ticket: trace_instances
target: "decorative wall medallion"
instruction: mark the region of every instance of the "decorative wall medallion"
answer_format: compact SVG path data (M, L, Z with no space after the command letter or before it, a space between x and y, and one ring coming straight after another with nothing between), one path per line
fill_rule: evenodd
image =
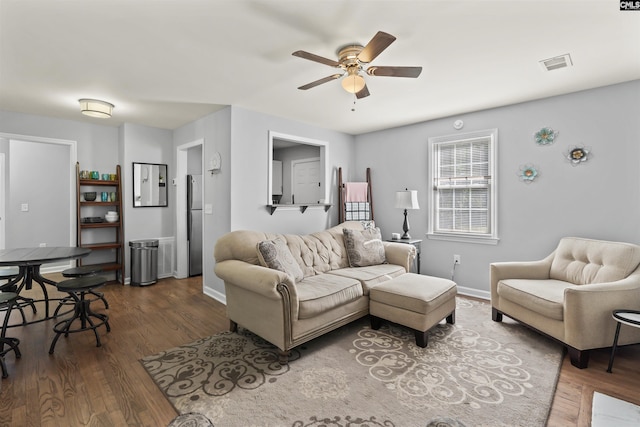
M566 159L573 165L571 166L576 166L582 163L587 161L590 157L590 148L584 147L579 147L576 146L569 148L565 155Z
M549 145L553 143L555 139L559 132L555 131L551 128L547 127L544 127L534 134L534 139L537 144L542 145Z
M534 181L538 175L538 171L536 166L529 164L520 166L518 174L520 180L528 184Z

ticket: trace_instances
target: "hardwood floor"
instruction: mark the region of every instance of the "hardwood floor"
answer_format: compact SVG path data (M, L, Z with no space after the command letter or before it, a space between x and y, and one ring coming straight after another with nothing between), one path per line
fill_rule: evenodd
M53 355L48 355L54 321L47 321L23 327L10 328L9 336L21 338L22 358L16 361L12 352L5 357L10 376L2 381L0 395L0 426L110 426L166 426L177 414L139 363L139 358L228 329L224 305L202 294L201 277L181 280L163 279L154 285L142 288L117 285L102 287L111 309L105 310L98 301L91 305L96 311L108 313L112 330L109 334L100 328L102 347L96 348L93 333L85 332L60 338ZM573 368L565 356L548 424L552 426L586 426L590 424L592 395L594 390L640 405L640 345L619 348L612 375L605 372L609 355L607 350L593 352L588 370Z

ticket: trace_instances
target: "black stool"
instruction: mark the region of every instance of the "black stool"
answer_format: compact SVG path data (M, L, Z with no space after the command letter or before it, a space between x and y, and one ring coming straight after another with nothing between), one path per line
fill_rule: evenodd
M5 307L7 312L5 316L0 334L0 362L2 373L2 378L6 378L8 374L4 358L9 351L14 351L16 359L20 358L21 354L18 346L20 342L17 338L6 337L6 333L8 322L11 312L14 307L20 307L17 301L18 295L13 292L0 292L0 306ZM5 351L5 345L9 347Z
M96 265L87 265L85 266L81 266L64 270L62 273L63 277L71 278L91 276L95 275L103 271L102 268ZM99 292L91 291L89 292L96 297L95 300L99 299L103 301L106 310L110 307L103 293Z
M57 284L57 289L63 292L67 292L75 302L74 313L72 317L57 323L54 327L55 336L50 347L49 353L53 354L57 341L62 333L66 337L71 333L81 332L89 330L93 330L96 338L97 347L101 346L100 338L97 331L98 327L105 325L107 332L110 332L110 326L108 322L108 316L103 314L93 312L90 307L90 300L85 298L86 294L106 283L106 278L100 276L94 275L65 280ZM80 320L80 325L72 329L71 327L75 320ZM98 322L94 322L92 318L98 319Z
M19 276L20 272L19 267L12 266L14 267L4 267L0 268L0 281L6 281L0 287L0 292L16 292L18 287L17 282L13 281ZM24 312L23 307L27 306L31 306L34 314L37 312L34 301L32 298L18 296L19 304L18 302L17 307L20 311L24 325L27 321ZM0 311L4 311L8 306L0 308Z

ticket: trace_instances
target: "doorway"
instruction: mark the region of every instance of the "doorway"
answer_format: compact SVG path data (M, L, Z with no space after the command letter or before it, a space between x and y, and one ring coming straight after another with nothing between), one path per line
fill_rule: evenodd
M201 175L204 169L203 165L204 139L200 139L184 144L177 147L176 156L176 175L174 184L176 187L176 267L175 278L185 278L189 276L189 258L188 229L187 175L196 173L198 170ZM195 155L199 151L199 156Z
M5 249L5 154L0 152L0 250Z
M0 171L0 199L0 213L1 229L0 244L5 247L76 246L75 210L75 196L76 188L75 165L77 160L76 141L0 133L1 146L5 151L2 155ZM42 271L58 271L71 265L69 261L49 264Z

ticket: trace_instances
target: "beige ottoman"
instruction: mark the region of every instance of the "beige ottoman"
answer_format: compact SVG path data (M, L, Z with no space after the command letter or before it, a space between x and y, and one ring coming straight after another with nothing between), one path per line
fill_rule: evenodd
M372 288L370 292L370 305L371 325L372 329L378 329L383 319L406 326L415 330L416 345L423 348L427 346L429 329L445 318L448 324L455 324L455 310L456 304L455 297L457 293L456 283L450 280L418 274L406 273Z

